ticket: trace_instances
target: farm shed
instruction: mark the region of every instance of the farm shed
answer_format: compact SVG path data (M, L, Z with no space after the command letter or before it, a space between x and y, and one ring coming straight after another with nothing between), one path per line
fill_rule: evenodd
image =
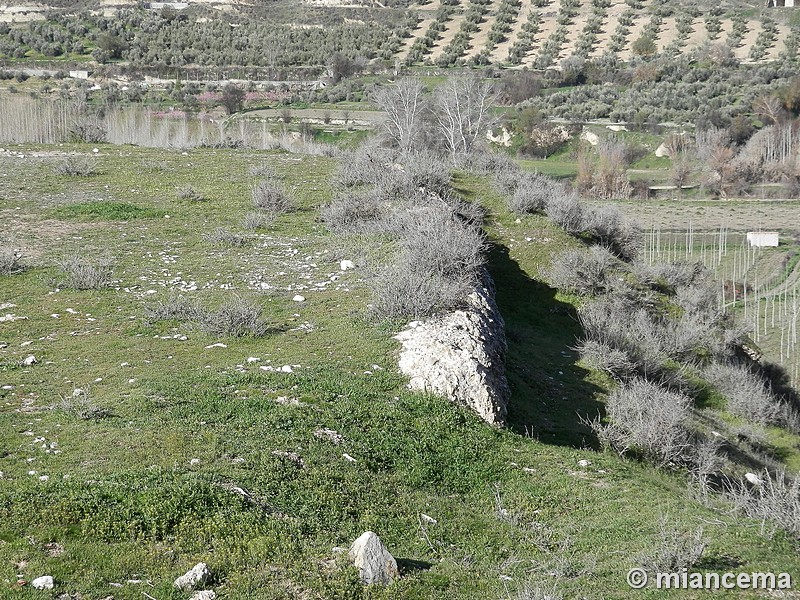
M747 232L747 241L751 247L777 247L779 244L779 232Z

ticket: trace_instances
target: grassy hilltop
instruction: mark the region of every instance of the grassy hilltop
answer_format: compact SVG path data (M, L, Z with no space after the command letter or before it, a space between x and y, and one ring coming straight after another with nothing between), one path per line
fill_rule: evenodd
M670 539L702 528L709 543L701 569L798 571L794 542L782 532L763 538L760 523L705 507L689 497L684 476L660 471L610 453L598 453L592 432L578 423L576 413L595 414L608 381L577 363L574 298L557 293L542 280L552 255L577 243L542 216L515 219L481 177L458 175L456 189L489 209L490 265L510 337L508 373L513 392L509 430L494 430L445 400L408 392L395 370L394 325L377 326L367 318L363 249L334 238L318 220L318 208L329 201L333 159L268 152L198 149L186 152L100 145L91 178L56 174L64 153L92 154L91 146L21 146L0 155L0 210L9 235L27 248L30 270L2 278L0 302L14 318L2 323L2 478L0 482L0 582L8 599L40 597L14 582L49 572L69 597L182 598L171 581L201 559L210 565L219 598L526 598L524 590L554 585L567 597L630 598L624 572ZM147 310L195 286L189 294L208 310L237 297L261 307L267 328L263 337L228 337L182 321L152 321ZM347 545L366 529L376 530L399 561L403 578L388 588L365 588L333 548ZM289 190L299 209L252 233L239 225L250 210L252 173L271 173ZM112 269L110 285L98 291L65 289L57 262L74 253L90 262L107 258ZM206 237L220 226L244 236L243 244L223 247ZM201 201L178 198L176 188L191 184ZM339 271L342 258L355 260L356 270ZM36 364L20 366L32 354Z

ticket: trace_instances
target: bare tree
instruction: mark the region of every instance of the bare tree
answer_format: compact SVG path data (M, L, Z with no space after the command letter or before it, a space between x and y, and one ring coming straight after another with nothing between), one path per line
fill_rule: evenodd
M427 103L424 97L424 86L420 80L411 78L405 78L397 81L394 85L378 89L375 93L373 99L387 115L387 119L384 123L384 127L387 133L403 151L410 150L419 140L423 131L423 115L427 108Z
M763 121L767 124L776 124L785 119L786 115L783 105L780 99L775 96L768 95L760 97L753 102L753 110L759 117Z
M468 154L491 125L493 119L490 111L496 95L491 86L476 77L468 78L451 78L437 89L434 95L433 110L436 125L445 146L453 156Z

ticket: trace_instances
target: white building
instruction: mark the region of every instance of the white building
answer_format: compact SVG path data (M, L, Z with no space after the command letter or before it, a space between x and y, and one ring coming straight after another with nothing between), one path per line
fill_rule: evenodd
M747 241L751 247L777 247L779 244L779 232L764 232L761 231L757 232L747 232Z

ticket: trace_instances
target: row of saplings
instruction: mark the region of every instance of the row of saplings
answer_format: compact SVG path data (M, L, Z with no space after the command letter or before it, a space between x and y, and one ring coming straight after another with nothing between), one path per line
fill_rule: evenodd
M790 480L768 446L766 427L778 426L800 434L800 399L780 367L755 360L746 331L721 309L712 274L700 264L648 262L636 259L642 243L642 232L612 207L593 208L583 204L561 184L540 175L523 173L508 165L495 175L497 188L506 195L509 208L519 214L541 213L586 244L555 256L547 275L552 285L580 297L579 316L584 335L577 348L586 364L606 373L616 383L605 404L606 417L584 420L602 443L623 455L634 455L661 467L689 469L694 491L707 502L731 501L743 512L800 536L800 483ZM708 407L722 405L735 419L723 418L723 411Z

